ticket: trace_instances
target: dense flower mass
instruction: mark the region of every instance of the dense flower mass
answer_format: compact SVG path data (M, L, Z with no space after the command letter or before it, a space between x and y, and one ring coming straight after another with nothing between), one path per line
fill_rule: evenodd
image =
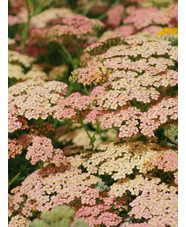
M47 80L47 75L43 70L42 72L42 67L33 63L37 60L35 58L25 55L23 55L16 51L9 50L8 53L8 78L11 79L16 79L16 81L25 81L27 80L40 81L44 80L43 81Z
M28 151L26 157L26 159L31 159L31 164L33 164L33 165L40 161L44 163L46 162L55 164L56 166L60 166L61 164L66 165L67 163L66 157L63 155L63 151L60 149L53 149L52 143L51 140L45 137L43 137L35 136L32 141L32 145L28 147Z
M162 184L158 185L154 184L152 189L150 190L143 190L142 194L135 199L135 200L131 202L132 210L128 213L135 216L135 218L139 218L143 217L150 220L148 222L149 226L169 226L167 225L173 226L177 226L178 217L177 214L178 211L177 200L178 195L176 193L176 189L173 187L169 188L164 184Z
M62 171L58 172L50 166L46 166L45 169L34 172L27 178L25 180L22 185L17 187L12 190L13 195L11 197L10 204L10 211L15 212L13 213L19 212L26 217L32 217L34 212L45 212L55 206L64 204L73 203L77 200L83 200L83 203L87 203L85 201L84 195L89 187L96 184L96 183L101 180L97 177L91 176L87 173L81 173L81 170L73 169L63 171L63 168L58 168ZM25 196L28 199L23 200Z
M9 227L14 227L18 226L23 227L29 227L30 220L26 219L24 216L17 214L19 215L14 216L9 223Z
M138 30L140 30L152 25L159 25L164 26L169 25L170 27L176 25L177 25L178 19L178 6L177 4L173 4L164 10L159 10L155 7L141 8L131 8L127 9L127 11L129 14L129 16L124 19L123 22L125 24L133 24L134 27ZM160 29L161 31L161 26Z
M75 216L77 218L82 218L88 222L90 227L95 227L93 226L104 224L104 225L109 227L113 226L117 226L121 221L121 217L120 217L116 214L114 214L107 211L110 209L110 206L102 205L101 204L99 205L88 207L83 207L78 210Z
M16 155L20 155L22 153L23 149L24 149L31 143L32 139L30 135L24 134L18 139L15 138L11 139L9 137L8 142L8 158L15 158Z
M129 142L122 144L116 144L112 143L106 144L100 144L97 148L98 152L91 155L87 154L77 155L77 157L69 157L70 164L77 167L82 165L86 168L88 172L95 174L104 175L106 174L111 176L114 180L122 179L133 173L134 169L136 169L141 173L145 174L149 171L157 168L166 172L172 172L177 171L178 167L178 155L177 151L170 149L166 149L156 144L157 143L147 142L144 144L140 141L136 142Z
M55 108L55 112L54 116L59 120L61 119L78 117L78 115L81 115L81 111L82 113L84 109L85 111L87 108L91 103L91 101L89 97L88 96L84 96L77 92L72 94L71 95L64 99L60 102L58 104Z
M85 69L79 69L74 72L72 76L75 80L77 74L77 80L85 85L89 85L92 81L96 84L103 81L108 77L109 82L113 82L116 80L125 78L129 80L136 77L140 75L139 79L132 81L135 87L135 83L139 85L145 86L153 84L153 82L160 82L155 85L156 87L163 86L163 81L164 77L160 76L163 72L169 74L164 78L173 76L175 82L176 76L174 71L169 71L170 67L175 65L175 61L177 61L177 48L171 46L169 42L163 41L159 41L155 39L137 36L131 36L133 37L125 38L123 42L121 37L120 42L124 44L120 45L117 45L119 37L115 39L116 45L110 48L104 53L94 58L90 61ZM95 51L103 50L108 47L106 47L106 41L102 41L96 45L95 43L86 50L90 53L96 53ZM94 64L94 71L97 62L97 70L100 69L101 76L97 78L97 74L94 74L94 77L90 79L88 73L92 71L92 64ZM152 79L147 82L147 78ZM169 59L167 58L167 54L169 55ZM94 82L95 78L98 79ZM133 58L138 58L134 60ZM173 82L172 86L175 84Z
M67 87L67 85L61 82L54 81L43 83L45 82L38 83L30 81L26 81L28 82L17 83L19 84L14 85L9 88L9 104L10 102L9 111L11 121L9 122L11 130L10 132L11 132L19 128L21 128L22 124L20 123L18 127L17 123L14 128L12 128L14 123L16 123L13 118L17 119L19 117L17 116L22 116L28 119L28 120L33 119L37 119L39 118L46 119L48 116L53 114L53 106L56 105L59 100L63 99L63 97L66 93Z
M109 11L108 11L107 15L108 13L108 18L107 23L112 26L114 27L118 27L116 26L120 25L120 23L123 17L123 14L124 8L122 4L117 4L114 8Z
M67 37L73 39L74 36L77 39L87 40L88 37L93 36L96 34L96 30L100 29L104 25L98 20L94 19L90 19L86 17L80 15L76 15L71 17L58 18L57 24L56 21L50 21L50 26L45 28L33 28L30 37L33 40L39 41L39 42L44 40L46 41L55 40L64 41Z
M36 60L32 57L23 55L18 52L10 50L8 52L8 59L9 63L18 63L22 65L26 68L32 67L31 66L31 64Z
M101 127L111 128L112 126L119 127L120 137L130 137L140 132L148 136L154 136L153 131L170 119L177 120L177 97L159 99L164 88L176 86L178 82L177 71L171 68L175 66L177 59L177 48L172 46L169 42L144 37L134 36L125 39L117 37L115 40L115 45L109 48L108 43L109 41L114 44L113 38L93 45L86 50L93 55L100 50L105 52L92 58L87 64L85 68L76 69L72 74L71 80L76 81L88 86L92 83L101 85L95 87L92 91L90 97L97 106L87 117L91 121L98 119L101 123ZM154 100L161 100L148 108L149 104ZM116 44L123 41L121 46ZM167 57L169 54L169 60Z
M77 0L73 1L49 0L8 0L8 7L8 125L8 161L9 165L8 190L8 215L9 227L161 227L178 227L178 7L177 0L127 0L123 1L97 0Z

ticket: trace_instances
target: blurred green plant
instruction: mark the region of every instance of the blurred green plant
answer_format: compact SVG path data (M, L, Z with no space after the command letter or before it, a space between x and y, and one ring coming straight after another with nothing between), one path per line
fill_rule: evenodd
M157 7L159 9L163 8L168 7L168 6L171 2L171 0L146 0L146 2L143 7L146 7L144 8L149 7Z
M166 127L164 133L167 138L168 136L168 140L169 138L174 144L178 145L178 126L174 124L170 124L170 125Z
M32 227L70 227L70 225L73 221L74 215L75 215L75 211L69 207L65 205L63 205L61 206L55 207L54 209L41 215L41 219L35 219L31 222L29 226ZM84 220L80 219L76 219L73 224L72 226L75 227L88 227L88 225Z

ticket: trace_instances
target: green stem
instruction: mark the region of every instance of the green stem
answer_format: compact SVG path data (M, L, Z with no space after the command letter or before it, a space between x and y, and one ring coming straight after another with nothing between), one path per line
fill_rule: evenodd
M85 125L82 119L80 112L78 110L78 116L80 123L88 136L90 140L91 143L92 139L92 138L87 130ZM92 149L94 146L95 145L92 145Z
M20 137L19 134L15 131L15 133L19 140Z
M141 111L141 106L139 105L135 99L133 100L132 100L135 106L136 107L140 109Z
M85 16L89 13L91 9L95 6L98 1L99 0L94 0L90 6L91 7L89 7L83 11L82 15Z
M106 12L102 14L98 17L95 19L101 20L105 19L107 16L107 12Z
M25 52L25 48L26 42L28 35L29 26L30 26L31 15L29 7L29 3L28 0L25 0L27 11L28 14L27 18L27 22L24 33L22 40L22 54L26 53Z
M84 86L84 90L89 97L90 93L90 91L89 93L86 87L87 86Z
M54 126L55 130L58 124L58 120L56 119L54 119Z
M17 180L21 173L20 171L8 184L8 191L10 187L12 183L13 183Z
M62 54L65 53L67 57L67 58L73 67L74 70L76 67L73 59L67 50L64 45L61 44L62 53L61 51L60 51Z
M43 126L44 120L41 118L38 119L39 127L42 128L43 128Z
M95 19L101 20L105 19L107 16L107 12L106 12L102 14L98 17ZM111 5L114 6L119 2L119 1L120 0L115 0L115 2Z
M101 141L103 141L103 138L101 134L100 123L97 119L97 130L100 137Z
M79 49L80 43L77 39L76 46L77 60L75 67L76 68L78 68L80 60L80 57L84 50L87 44L85 41L85 43L82 47L82 49Z
M39 168L42 169L43 168L43 164L40 160L38 163Z
M68 124L65 130L58 136L56 136L58 137L54 139L54 143L55 142L63 135L67 132L71 124Z

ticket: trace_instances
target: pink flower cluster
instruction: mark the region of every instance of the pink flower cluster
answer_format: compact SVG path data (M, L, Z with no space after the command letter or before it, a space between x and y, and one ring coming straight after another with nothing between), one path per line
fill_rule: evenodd
M11 212L16 213L22 214L26 217L32 217L34 212L45 212L58 205L73 203L78 200L81 201L81 197L85 194L90 187L95 185L101 179L86 173L82 173L81 170L71 168L71 169L65 171L62 167L58 168L59 169L49 166L42 169L34 172L25 179L22 183L22 185L15 188L11 191L12 195L9 201L9 208Z
M160 41L155 39L137 36L131 36L123 40L116 37L115 44L111 47L107 44L109 40L114 44L114 39L108 39L97 44L91 46L85 50L92 54L104 49L104 52L94 57L88 62L86 67L77 69L72 73L71 80L88 85L92 83L96 85L100 83L101 85L94 88L91 93L90 98L96 107L87 115L88 119L94 122L97 118L101 123L101 126L106 128L119 127L120 132L119 137L130 137L138 133L150 136L154 135L153 131L170 119L173 120L177 119L177 98L165 98L153 105L153 100L160 100L162 89L169 87L177 86L178 80L178 72L172 69L177 60L177 48L172 46L166 41ZM152 105L148 110L145 104ZM123 44L117 45L121 40ZM108 45L108 50L106 51Z
M71 38L75 37L78 39L85 39L86 41L87 37L89 37L96 34L96 30L98 29L99 30L104 25L98 20L94 19L90 19L81 15L76 15L74 16L61 18L60 22L58 18L58 21L61 23L53 25L49 27L43 28L38 28L32 29L32 31L30 35L30 38L36 41L47 40L45 41L54 40L62 40L66 37Z
M78 114L82 115L83 111L88 109L87 108L91 105L91 100L89 96L82 95L78 92L74 93L72 93L72 94L59 102L54 109L55 109L55 111L54 118L55 116L58 120L67 119L71 119L77 120L78 118Z
M23 152L21 151L26 148L31 142L31 136L26 134L22 135L19 139L14 138L12 139L8 138L8 159L11 158L15 158L15 155L19 155Z
M155 130L161 125L171 120L177 120L178 116L178 101L177 97L169 98L166 97L156 104L151 106L148 110L148 111L141 114L140 119L141 123L139 127L140 127L141 131L142 134L152 136L154 135L153 131Z
M123 223L119 226L122 227L149 227L149 224L145 222L143 223L132 223L126 222L124 223Z
M159 227L163 227L170 226L175 227L177 226L178 218L178 200L177 189L173 187L168 188L167 185L163 184L158 185L154 184L154 185L151 189L147 190L143 190L141 195L131 202L130 205L132 206L132 210L129 212L130 216L134 215L135 218L137 218L141 219L142 217L148 220L148 223L150 227L155 226Z
M28 128L27 120L22 117L17 116L16 112L17 110L14 105L14 103L8 103L8 132L12 133L13 132L16 130L20 129L24 129Z
M176 120L178 117L178 101L176 97L170 98L165 98L156 104L155 104L148 108L146 112L142 112L137 108L130 105L125 105L125 98L118 100L120 105L122 104L126 106L120 108L116 110L107 110L105 109L110 108L114 109L118 108L116 101L117 99L113 96L114 97L107 100L109 101L102 105L102 100L97 99L101 104L99 105L105 107L98 107L91 111L87 116L88 119L94 123L96 119L101 123L101 127L108 128L116 127L119 128L119 137L123 138L124 137L130 137L139 133L141 133L147 136L154 136L154 131L160 127L163 124L172 120ZM101 96L105 98L105 96Z
M119 26L123 18L124 10L124 6L122 4L118 4L113 7L115 8L113 8L107 12L107 23L112 26L115 27Z
M87 67L85 68L77 69L72 72L72 76L70 78L71 81L74 82L76 81L76 75L78 79L78 82L83 84L84 85L91 85L89 84L94 83L96 84L104 79L103 76L106 72L105 68L102 64L99 58L93 58L92 60L87 62Z
M96 204L96 199L100 198L99 197L99 189L96 189L90 188L85 192L86 193L82 195L81 200L82 204L87 204L91 205L91 206Z
M12 0L8 1L10 2L10 7L9 12L10 14L14 14L19 12L21 7L24 5L24 0Z
M9 90L9 119L10 117L9 125L11 132L21 127L22 126L17 119L20 116L27 118L28 120L33 119L40 119L38 118L46 119L49 115L53 116L53 109L56 104L61 100L66 93L67 89L67 85L61 82L54 81L48 82L41 82L37 83L32 81L28 81L19 83L10 87Z
M110 83L123 77L130 81L130 76L136 80L139 74L139 86L147 86L148 80L149 78L149 84L152 87L153 82L156 82L156 87L163 86L165 82L161 82L161 80L165 80L168 83L172 82L172 87L176 82L176 72L174 72L169 68L175 65L175 61L177 61L177 48L171 46L169 42L140 36L131 36L124 39L120 37L110 38L107 40L102 40L102 41L92 45L85 50L89 53L94 55L95 54L102 50L108 50L106 52L93 58L87 65L87 67L78 69L72 74L72 78L76 79L79 82L88 85L92 82L96 84L109 78ZM92 74L92 64L94 67L94 72L98 71L93 78ZM107 43L112 42L111 48ZM165 74L165 77L159 76ZM114 46L114 40L116 44ZM118 43L124 43L119 45Z
M126 176L132 174L135 169L144 174L157 168L161 169L165 172L173 172L177 171L178 165L178 155L177 150L167 149L155 143L149 141L145 143L141 141L137 141L135 142L130 142L115 144L114 143L100 144L97 148L97 152L92 154L84 154L78 155L74 157L69 157L69 161L71 165L76 167L83 165L87 170L90 174L109 175L115 180L118 180L126 178ZM129 186L131 183L129 181Z
M31 164L34 165L38 162L40 161L44 163L52 163L56 165L57 166L63 165L67 165L67 159L64 155L62 150L60 149L53 149L52 140L43 136L34 136L32 141L32 145L27 148L27 150L26 159L30 159Z
M115 226L117 226L121 221L122 220L120 216L111 212L109 212L111 206L100 204L98 205L92 206L90 207L84 206L77 211L75 215L75 219L79 218L83 218L84 220L88 222L90 227L98 226L102 226L100 225L103 224L108 227Z
M168 171L172 171L172 172L177 170L178 168L178 153L173 150L168 150L166 151L161 151L163 152L156 154L153 158L152 156L151 162L152 160L152 165L157 166L157 168L161 170L161 169L168 172Z
M23 146L20 144L19 145L19 141L16 139L15 138L13 139L8 138L8 159L11 158L15 158L15 155L18 155L22 153Z
M8 225L10 227L29 227L29 223L31 222L28 218L27 220L24 216L17 214L19 215L17 215L13 217L12 218Z
M149 26L154 25L158 25L167 26L167 25L171 27L175 25L177 25L178 17L178 4L173 4L164 10L158 10L158 9L154 7L148 8L132 8L130 7L127 11L130 15L123 20L123 23L126 24L133 24L136 29L139 30L146 28Z
M139 132L138 127L139 122L138 121L139 116L140 112L136 107L133 107L129 105L128 105L124 107L115 111L110 111L104 112L102 111L100 116L98 117L97 118L101 124L100 123L101 127L107 128L118 127L120 132L119 133L119 137L130 137L138 133ZM89 118L90 120L90 115L88 115ZM94 121L96 120L94 119L93 119Z
M117 32L119 32L120 35L125 37L135 34L136 30L132 25L122 25L118 27L114 30Z

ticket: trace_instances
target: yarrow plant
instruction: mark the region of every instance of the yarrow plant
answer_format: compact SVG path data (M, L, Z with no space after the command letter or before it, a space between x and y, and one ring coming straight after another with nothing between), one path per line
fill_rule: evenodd
M169 7L163 10L159 10L155 7L142 8L128 7L125 11L130 15L125 18L124 17L123 23L126 24L131 24L135 27L138 32L140 31L147 32L151 34L155 34L163 28L161 27L166 27L167 25L170 26L168 27L177 26L178 22L178 5L175 3L169 5Z
M168 121L177 119L177 98L162 95L164 89L168 87L175 87L177 84L177 73L176 69L177 55L177 48L173 46L168 42L144 37L134 36L125 39L116 37L115 45L109 48L106 41L102 41L96 45L94 44L86 49L87 52L94 55L97 53L97 56L93 56L91 61L88 62L86 67L75 70L72 74L71 80L80 82L88 86L92 84L97 85L91 92L90 97L94 105L93 110L86 116L90 121L95 122L96 120L100 121L102 127L109 128L114 127L119 128L119 137L130 137L139 133L149 136L154 136L153 131L157 129L162 125ZM117 45L118 42L123 44ZM169 54L169 60L167 57Z
M9 4L8 77L8 157L9 167L8 190L8 207L9 227L48 227L52 226L75 227L178 227L178 75L178 16L176 0L136 0L114 1L90 0L66 1L52 0L42 1L28 0L20 1L10 0Z
M98 20L94 19L90 19L84 16L78 14L70 17L61 17L57 19L51 20L48 21L47 26L43 28L33 27L30 30L30 34L28 42L32 42L34 46L47 47L47 45L54 43L58 46L58 49L64 58L70 63L73 68L77 67L79 63L79 57L82 51L88 42L91 43L91 38L93 42L96 38L97 31L98 31L104 26L103 23ZM72 53L75 48L76 52L76 60L71 57Z
M29 120L32 119L36 119L36 120L40 118L44 120L49 116L53 114L54 105L56 105L59 100L63 98L66 93L67 85L61 82L54 81L48 82L38 82L40 83L29 81L19 83L10 87L9 90L9 114L10 118L9 123L9 132L12 132L22 127L22 123L19 120L19 116L25 118Z
M42 67L33 63L37 60L35 58L25 55L23 55L16 51L10 50L8 52L8 70L9 86L11 86L18 82L21 82L29 80L32 81L43 81L47 80L47 75L43 70L42 72Z

